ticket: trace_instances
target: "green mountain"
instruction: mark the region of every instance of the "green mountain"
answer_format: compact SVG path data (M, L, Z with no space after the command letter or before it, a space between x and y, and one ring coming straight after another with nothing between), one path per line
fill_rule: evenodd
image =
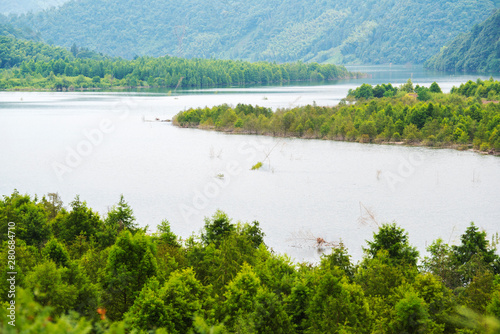
M5 36L0 36L0 68L10 68L20 64L25 61L36 60L43 60L48 61L54 59L63 59L72 55L69 51L61 47L52 47L40 42L35 42L23 40Z
M18 35L26 36L22 31L16 30L12 30L11 27L0 25L0 69L8 69L14 67L19 66L23 63L36 62L40 63L60 60L67 62L73 61L77 59L89 59L97 61L108 59L109 57L103 55L87 49L74 46L69 50L63 47L52 46L42 42L32 41L24 39L19 39L13 36Z
M40 33L45 41L68 47L75 43L110 55L131 58L144 55L236 59L255 61L262 60L282 62L298 60L337 63L422 63L437 52L448 41L485 19L499 4L499 0L457 0L453 1L417 0L398 1L394 0L256 0L252 1L234 0L217 0L208 2L200 0L152 0L145 3L140 0L73 0L57 8L34 14L30 13L9 19L13 25L29 27Z
M461 34L446 46L442 48L440 52L434 56L425 64L428 68L440 70L457 71L487 71L500 72L500 10L495 10L497 11L485 21L474 26L472 30L465 34Z
M36 33L31 29L25 26L23 28L19 28L15 27L8 23L0 17L0 36L4 36L21 39L37 41L41 41L40 35Z

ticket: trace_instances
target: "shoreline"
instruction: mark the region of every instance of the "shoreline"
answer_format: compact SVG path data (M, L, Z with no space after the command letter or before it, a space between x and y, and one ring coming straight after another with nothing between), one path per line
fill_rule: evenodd
M368 78L370 75L358 72L348 72L353 74L320 81L306 80L291 80L279 82L271 82L267 83L259 82L244 84L239 83L235 85L217 85L204 87L198 86L186 87L164 86L122 86L100 87L63 87L62 89L48 88L22 87L16 87L8 89L0 89L0 92L71 92L102 91L117 91L132 90L155 89L170 89L175 90L182 89L208 89L221 88L236 87L255 86L253 85L262 86L273 86L288 85L294 83L308 82L316 84L322 84L338 80L344 80Z
M473 143L467 144L436 143L434 145L424 145L422 141L418 142L397 141L379 141L375 140L368 142L348 140L344 140L339 138L332 138L312 136L283 135L267 133L260 133L243 130L235 130L234 128L218 129L212 126L182 126L175 122L175 120L171 120L171 123L178 128L185 128L202 130L219 132L234 135L252 135L279 138L286 138L306 140L319 140L341 142L345 142L365 144L382 145L388 145L412 147L418 147L432 149L449 149L459 151L467 151L482 155L500 156L500 152L496 152L493 150L487 151L483 151L473 148Z

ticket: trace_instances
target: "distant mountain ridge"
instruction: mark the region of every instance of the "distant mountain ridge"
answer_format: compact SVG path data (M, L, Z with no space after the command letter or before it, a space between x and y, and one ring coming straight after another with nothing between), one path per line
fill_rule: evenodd
M11 26L13 25L7 24L2 24L0 21L0 36L4 36L14 38L28 40L38 41L40 40L40 36L29 29L28 30L24 30Z
M468 33L460 35L448 45L443 47L441 51L426 62L426 67L438 70L447 71L485 71L500 72L500 9L493 14L487 20L473 27Z
M129 58L145 55L156 56L169 55L189 58L193 57L273 61L280 62L299 60L335 63L422 63L434 54L451 39L487 18L499 4L499 0L458 0L454 1L416 0L312 0L307 2L298 0L257 0L253 1L233 0L202 1L198 0L152 0L145 3L139 0L73 0L57 8L38 13L9 18L9 22L16 26L27 26L39 33L45 41L68 47L75 44L114 56Z

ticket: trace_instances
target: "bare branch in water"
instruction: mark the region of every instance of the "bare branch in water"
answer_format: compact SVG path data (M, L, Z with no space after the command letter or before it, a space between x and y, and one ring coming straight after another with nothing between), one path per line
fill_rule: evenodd
M360 216L358 219L358 223L364 226L371 226L375 225L376 227L380 227L380 225L376 219L375 216L373 209L366 207L363 203L359 202L360 208Z
M322 249L328 247L334 248L338 248L340 244L335 242L329 242L322 238L316 236L310 231L299 230L298 232L292 232L290 238L285 241L289 242L293 242L292 247L305 248L315 248Z

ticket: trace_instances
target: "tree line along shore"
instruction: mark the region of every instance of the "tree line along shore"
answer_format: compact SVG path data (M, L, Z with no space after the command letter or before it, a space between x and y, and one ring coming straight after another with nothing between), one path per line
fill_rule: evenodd
M70 50L60 47L53 47L43 43L23 40L0 35L0 90L53 90L62 91L135 88L139 87L194 88L221 87L235 85L274 84L305 81L318 82L359 77L363 74L349 72L345 67L327 64L296 62L279 64L268 62L250 62L235 60L197 59L188 59L166 56L157 58L144 56L129 60L107 56L74 46Z
M444 94L437 83L433 83L430 87L414 86L410 79L406 84L397 87L387 84L373 86L365 84L349 92L348 96L336 106L325 106L311 105L278 109L274 112L269 108L240 104L233 106L225 104L208 108L192 108L178 113L173 120L174 124L181 127L193 127L235 133L258 134L274 136L354 141L365 143L394 143L435 147L450 147L460 149L471 149L497 155L500 151L500 82L491 79L470 81L452 89L450 93Z

